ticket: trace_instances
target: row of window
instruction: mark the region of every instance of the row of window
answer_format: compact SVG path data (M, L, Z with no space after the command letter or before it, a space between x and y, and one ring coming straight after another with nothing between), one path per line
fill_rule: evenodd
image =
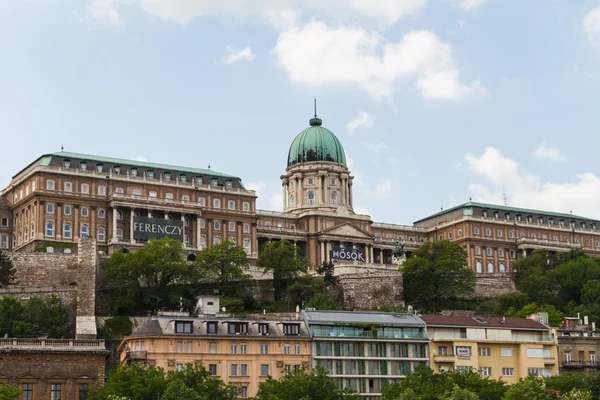
M179 174L179 175L169 172L164 172L161 174L156 174L154 170L147 170L140 176L145 176L147 178L152 179L160 177L164 180L169 181L172 179L176 179L183 183L188 182L188 176L185 174ZM113 166L107 169L117 176L122 174L121 166ZM139 176L137 168L130 167L126 173L129 176L135 177ZM94 170L97 172L101 173L105 171L105 166L101 163L96 163ZM194 176L193 181L197 184L204 184L204 176ZM87 162L83 161L79 163L79 169L83 171L88 170ZM71 160L63 160L63 168L71 168ZM218 185L218 178L210 178L211 185L216 186ZM225 180L225 187L232 187L232 180Z
M482 273L483 271L483 266L481 262L480 261L476 261L475 265L475 269L477 273ZM503 273L507 272L507 269L505 263L501 262L498 266L498 271L499 273ZM489 273L493 273L495 272L494 268L494 264L492 262L488 262L487 265L487 272Z
M337 204L338 202L338 193L334 191L330 193L329 203L332 204ZM314 204L315 202L315 196L314 192L310 191L307 194L307 198L308 204ZM290 204L295 204L295 196L294 194L290 194L289 199Z
M307 185L314 185L315 183L315 178L313 177L308 177L304 179L304 183ZM337 185L338 181L339 182L337 178L330 177L329 180L329 185ZM289 186L292 190L294 187L294 181L290 181L289 184Z
M63 385L59 383L55 383L49 385L50 400L62 400L63 390ZM34 384L30 383L26 383L21 385L21 400L34 400ZM78 389L78 395L77 400L88 400L89 389L88 384L79 384Z
M497 248L498 256L499 257L501 258L505 257L506 251L505 253L505 249L501 248L499 248L498 250ZM488 247L487 246L486 251L487 256L492 257L493 255L493 249L492 247ZM481 247L479 246L475 246L475 255L480 255L482 254ZM510 259L511 258L516 258L516 251L514 250L509 250Z
M248 365L246 364L230 364L230 376L248 376ZM270 364L260 364L260 376L263 377L269 376L270 372ZM217 376L218 374L218 364L208 364L208 371L210 375ZM179 364L176 369L180 370L183 369L183 364ZM247 397L247 392L245 395L242 390L242 397ZM239 375L238 372L238 365L240 366L239 371ZM178 366L181 365L181 367ZM244 386L241 387L244 388Z
M526 222L533 223L533 215L527 215L524 219ZM554 225L556 220L552 217L547 217L547 221L549 225ZM545 220L543 216L538 216L536 220L538 224L543 224ZM492 215L494 219L499 219L500 215L499 211L493 211ZM558 219L558 226L564 227L566 221L563 219ZM523 220L522 214L516 214L514 218L517 221L521 221ZM575 220L571 220L568 227L575 228L576 224ZM504 219L511 220L511 213L504 213ZM482 217L488 217L489 214L487 210L482 210ZM582 229L586 229L586 222L580 222L579 224ZM596 229L596 223L591 223L590 225L591 229Z

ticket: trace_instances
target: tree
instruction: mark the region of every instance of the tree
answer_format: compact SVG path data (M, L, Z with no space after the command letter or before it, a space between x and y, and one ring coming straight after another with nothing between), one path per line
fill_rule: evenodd
M549 279L547 272L552 266L549 262L549 254L545 251L534 251L532 254L514 263L513 268L515 272L515 283L517 288L529 298L530 302L534 302L540 304L547 304L551 303L555 300L554 285L551 279Z
M533 376L528 377L520 380L516 383L510 386L505 395L504 400L521 400L525 399L530 400L549 400L549 397L544 386L543 381Z
M472 392L466 389L462 389L457 385L455 385L450 393L449 393L441 400L479 400L479 396Z
M424 310L438 310L452 298L461 295L468 295L474 293L475 283L475 274L472 270L465 268L467 261L467 255L465 251L458 243L447 241L428 242L419 247L410 258L405 261L402 268L403 274L404 294L406 301Z
M578 304L582 303L581 294L582 296L582 289L586 283L595 280L600 280L600 266L597 261L593 260L587 256L580 254L580 255L561 263L555 268L548 272L549 277L559 289L560 297L562 301L559 306L566 304L570 301L574 301Z
M248 277L243 271L242 267L247 266L248 262L247 255L244 249L229 241L224 241L220 243L207 248L201 251L198 255L196 266L199 277L218 283L222 290L231 294L235 293L239 283L249 280Z
M572 389L572 390L560 396L559 400L592 400L592 395L590 391L586 389Z
M269 377L266 382L260 383L258 393L254 400L358 400L360 397L356 394L346 391L340 390L337 382L329 377L326 371L322 367L318 367L309 372L304 370L294 370L278 380L273 379Z
M21 395L21 392L19 388L13 385L7 384L0 384L0 400L16 400L20 399Z
M0 288L11 284L14 280L15 271L14 266L11 260L6 253L0 251Z
M167 388L164 394L161 398L163 400L183 400L181 399L190 400L202 400L202 398L192 389L186 385L181 379L176 379L168 383Z
M170 371L167 376L168 386L173 382L181 381L187 387L191 389L203 400L230 400L236 397L238 388L230 384L226 384L220 379L211 375L206 369L201 366L194 367L188 363L182 371ZM180 397L181 400L187 397Z
M28 323L29 329L27 336L31 336L35 337L46 336L50 338L59 338L63 337L68 333L67 328L70 324L68 314L66 310L62 305L60 299L53 294L50 298L44 298L34 297L27 301L24 306L24 321Z
M164 393L166 388L167 383L163 369L152 366L144 367L135 363L129 366L119 365L109 374L104 386L93 386L90 394L90 398L96 400L101 400L106 399L109 395L125 397L131 400L148 400L157 399L159 393Z
M334 310L338 309L338 304L326 294L322 293L318 293L310 299L305 305L306 308L313 308L317 310Z
M0 301L0 336L7 335L10 337L27 337L30 328L24 319L24 306L15 297L5 296Z
M530 303L524 307L520 310L515 310L511 308L506 311L506 316L514 318L525 318L530 315L540 312L544 312L548 313L549 325L555 327L559 327L563 317L563 313L559 311L552 305L545 305L541 306L535 303Z
M324 281L327 288L329 289L337 286L339 282L339 278L334 275L335 268L333 262L323 262L322 265L316 268L316 272L321 276Z
M289 288L289 294L292 301L297 305L302 305L302 303L307 302L316 295L325 293L325 283L322 278L309 275L305 275L296 279L294 283Z
M262 251L259 255L257 262L258 266L262 267L266 272L273 271L273 278L274 294L275 300L281 300L283 293L287 291L292 282L299 274L307 271L310 265L306 259L300 255L300 249L292 243L286 240L270 241L266 243Z

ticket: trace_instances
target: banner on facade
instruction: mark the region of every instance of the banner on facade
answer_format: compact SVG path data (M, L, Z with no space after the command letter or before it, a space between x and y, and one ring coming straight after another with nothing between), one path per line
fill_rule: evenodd
M150 218L134 216L133 225L133 231L134 239L139 240L143 240L158 239L167 237L182 241L184 238L184 230L183 221L179 220L171 220L156 218Z
M354 262L354 261L366 263L366 259L364 251L364 246L349 246L351 247L336 246L334 245L331 252L331 261L336 262Z

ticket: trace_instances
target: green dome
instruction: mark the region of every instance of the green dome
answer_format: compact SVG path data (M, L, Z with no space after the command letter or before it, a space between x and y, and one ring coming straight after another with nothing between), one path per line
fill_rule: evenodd
M307 162L320 161L332 162L346 165L345 153L342 144L332 132L321 126L322 120L316 117L310 120L310 127L298 134L292 143L288 155L288 167L294 164Z

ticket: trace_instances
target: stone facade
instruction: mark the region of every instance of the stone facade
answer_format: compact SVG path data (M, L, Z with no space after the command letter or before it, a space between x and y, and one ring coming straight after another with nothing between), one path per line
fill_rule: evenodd
M512 274L490 273L480 273L482 274L477 274L476 279L475 296L482 297L496 297L508 293L516 291L514 280Z
M404 304L402 293L403 289L402 274L398 271L388 270L386 271L375 271L355 273L346 273L339 276L339 282L342 289L344 303L348 308L371 309L384 305L390 305L403 306Z

